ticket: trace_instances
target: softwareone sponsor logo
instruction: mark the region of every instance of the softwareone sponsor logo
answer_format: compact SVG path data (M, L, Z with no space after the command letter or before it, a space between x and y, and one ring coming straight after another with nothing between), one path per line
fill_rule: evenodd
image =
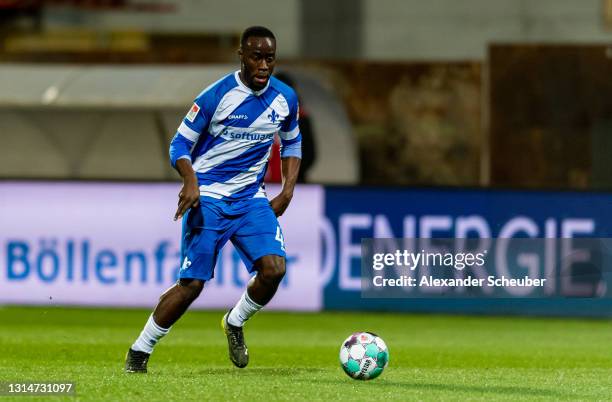
M274 136L274 132L270 133L247 132L245 131L236 131L228 128L224 128L220 135L226 139L238 140L259 141L271 141Z

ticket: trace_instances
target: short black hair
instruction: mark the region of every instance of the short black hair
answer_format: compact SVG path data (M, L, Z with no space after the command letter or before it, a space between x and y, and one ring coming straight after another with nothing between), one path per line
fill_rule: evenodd
M272 31L265 27L261 26L252 26L245 29L242 34L240 39L240 43L241 47L245 46L248 39L252 37L257 37L270 38L276 41L276 39Z

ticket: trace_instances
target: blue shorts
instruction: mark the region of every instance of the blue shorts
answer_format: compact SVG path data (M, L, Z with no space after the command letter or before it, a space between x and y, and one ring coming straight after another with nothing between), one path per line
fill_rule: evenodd
M283 235L277 219L266 198L253 198L246 200L229 202L208 197L201 197L199 207L190 209L183 218L181 252L181 268L179 272L179 278L192 278L204 280L208 280L214 277L214 268L220 251L228 240L232 242L250 273L254 272L254 264L257 259L267 255L276 255L285 257L285 251Z

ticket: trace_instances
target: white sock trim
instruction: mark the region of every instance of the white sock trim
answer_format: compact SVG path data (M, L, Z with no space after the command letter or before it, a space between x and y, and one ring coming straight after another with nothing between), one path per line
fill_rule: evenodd
M151 354L153 351L153 349L160 339L166 335L170 330L170 328L163 328L158 325L154 320L153 315L151 314L141 333L132 346L132 350L145 352Z
M246 290L243 295L246 302L254 308L259 309L263 308L263 305L261 305L252 300L248 294L248 293Z
M247 291L245 291L235 306L231 311L228 317L228 323L234 326L243 326L247 320L260 310L263 306L253 301L249 296Z
M163 328L158 325L155 321L153 317L153 315L152 314L149 318L150 324L158 331L164 334L164 335L168 333L170 330L170 328Z

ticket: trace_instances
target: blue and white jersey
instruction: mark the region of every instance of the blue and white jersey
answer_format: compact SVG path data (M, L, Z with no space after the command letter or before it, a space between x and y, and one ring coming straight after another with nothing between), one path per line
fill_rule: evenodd
M240 200L255 197L267 197L262 184L273 142L274 134L278 132L281 140L281 157L301 157L301 137L298 125L298 98L291 88L274 77L270 78L266 87L259 91L254 91L242 83L237 71L224 77L201 92L180 125L170 145L170 157L173 167L179 158L189 158L196 173L201 196L227 200Z

